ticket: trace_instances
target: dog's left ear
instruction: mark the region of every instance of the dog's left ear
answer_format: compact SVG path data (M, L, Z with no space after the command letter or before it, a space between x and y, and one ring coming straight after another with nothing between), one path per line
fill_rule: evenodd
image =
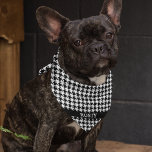
M38 23L40 27L46 34L48 38L48 40L52 43L57 43L57 42L59 38L59 36L66 23L69 22L69 19L63 16L56 11L48 7L44 6L40 6L36 11L36 16Z
M122 0L104 0L103 6L101 11L100 14L104 14L108 16L108 18L109 16L111 20L119 29L120 27L120 16L122 8Z

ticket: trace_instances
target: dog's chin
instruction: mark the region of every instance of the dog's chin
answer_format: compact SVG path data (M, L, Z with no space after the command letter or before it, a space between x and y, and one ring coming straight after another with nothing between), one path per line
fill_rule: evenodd
M101 68L102 67L98 68L100 67L95 67L91 70L90 71L82 70L81 73L83 75L86 77L97 77L103 75L107 75L109 72L109 66L107 65L105 66Z
M94 66L93 67L91 70L82 70L81 73L87 77L98 77L102 75L106 75L110 73L109 72L116 64L117 63L116 60L111 60L105 59L103 60L102 60Z

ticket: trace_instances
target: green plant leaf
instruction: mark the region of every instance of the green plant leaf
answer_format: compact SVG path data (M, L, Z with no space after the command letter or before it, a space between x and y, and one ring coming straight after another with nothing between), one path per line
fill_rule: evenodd
M2 127L3 126L0 126L0 130L4 132L10 133L14 133L13 132L7 129Z
M25 140L31 140L31 138L27 136L25 136L21 134L14 133L8 129L4 128L1 126L0 125L0 130L4 132L10 133L14 135L19 138L21 138Z
M21 138L25 140L30 140L32 139L27 136L25 136L21 134L14 133L15 136L19 138Z

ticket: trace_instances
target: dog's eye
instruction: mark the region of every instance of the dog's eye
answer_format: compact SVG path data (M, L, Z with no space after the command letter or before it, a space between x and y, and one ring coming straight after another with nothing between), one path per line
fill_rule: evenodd
M106 39L112 39L113 37L113 33L109 32L107 33L106 34Z
M82 45L82 44L81 40L76 40L74 43L75 47L76 45L77 47Z

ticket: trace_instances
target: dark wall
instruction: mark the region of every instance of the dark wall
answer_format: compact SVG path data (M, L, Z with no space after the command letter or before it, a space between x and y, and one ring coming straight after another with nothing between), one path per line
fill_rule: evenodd
M115 140L138 144L147 144L152 145L152 114L151 116L152 110L152 62L151 60L152 56L152 9L151 11L152 1L148 0L123 0L123 10L121 20L122 28L119 35L119 41L120 45L118 62L117 66L113 70L113 105L111 110L105 119L105 122L99 139ZM21 45L21 87L27 81L36 76L40 68L51 62L52 56L56 51L57 47L53 45L49 44L44 34L38 27L35 16L35 11L38 6L45 5L55 9L65 16L71 19L71 20L99 14L99 13L103 0L24 0L25 26L25 41Z

